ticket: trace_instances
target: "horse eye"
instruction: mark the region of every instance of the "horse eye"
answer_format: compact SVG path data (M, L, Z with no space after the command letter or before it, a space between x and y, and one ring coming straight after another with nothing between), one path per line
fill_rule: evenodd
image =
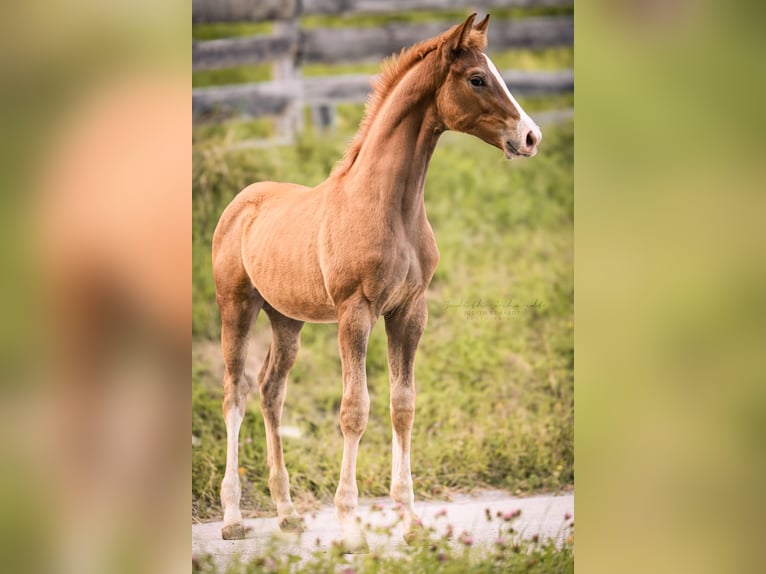
M482 77L478 76L474 76L470 78L470 82L473 86L478 87L484 86L485 84L484 80Z

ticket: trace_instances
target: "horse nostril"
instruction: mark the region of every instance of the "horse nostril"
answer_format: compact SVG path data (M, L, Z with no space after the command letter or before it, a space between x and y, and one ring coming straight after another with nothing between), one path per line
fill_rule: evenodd
M538 140L534 133L531 130L527 133L526 138L526 143L527 147L531 149L532 148L536 145Z

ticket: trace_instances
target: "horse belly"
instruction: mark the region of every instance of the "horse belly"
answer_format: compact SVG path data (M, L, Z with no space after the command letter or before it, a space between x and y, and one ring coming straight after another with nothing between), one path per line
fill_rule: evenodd
M254 286L267 303L282 314L297 320L308 322L333 322L337 320L334 306L325 288L318 260L314 235L307 232L306 227L292 224L281 217L276 225L254 223L246 239L244 260L247 271Z
M323 323L331 323L337 320L334 306L324 290L317 290L314 281L307 281L303 278L299 279L288 273L279 273L266 277L254 276L253 281L256 288L267 303L281 313L294 319L306 322Z

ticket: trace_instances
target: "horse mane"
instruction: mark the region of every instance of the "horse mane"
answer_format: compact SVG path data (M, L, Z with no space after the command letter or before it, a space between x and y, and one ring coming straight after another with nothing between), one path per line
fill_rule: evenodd
M356 134L344 154L342 159L333 171L331 175L340 175L348 171L355 162L371 126L374 122L383 103L402 78L415 66L433 52L440 49L458 25L434 37L402 49L398 56L395 54L384 60L381 73L373 85L373 90L367 98L364 114ZM484 49L486 45L486 35L472 29L468 42L468 47Z

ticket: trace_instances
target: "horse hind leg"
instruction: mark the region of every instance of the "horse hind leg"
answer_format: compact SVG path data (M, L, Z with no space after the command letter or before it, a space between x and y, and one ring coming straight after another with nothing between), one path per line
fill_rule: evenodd
M245 530L239 506L241 494L240 482L238 472L238 451L239 431L245 412L247 395L249 388L244 376L244 370L248 339L251 326L263 304L263 298L248 284L224 293L218 292L217 298L222 320L221 342L225 368L223 383L223 402L222 407L227 433L227 449L225 474L221 484L221 500L224 514L222 532L222 539L240 539L245 537Z
M270 320L273 338L269 352L259 375L260 399L266 434L269 472L269 488L277 509L280 528L285 531L303 532L302 520L293 507L289 490L289 477L284 460L280 430L281 417L286 394L286 383L288 374L295 362L300 346L300 332L304 323L288 318L267 305L264 308Z

